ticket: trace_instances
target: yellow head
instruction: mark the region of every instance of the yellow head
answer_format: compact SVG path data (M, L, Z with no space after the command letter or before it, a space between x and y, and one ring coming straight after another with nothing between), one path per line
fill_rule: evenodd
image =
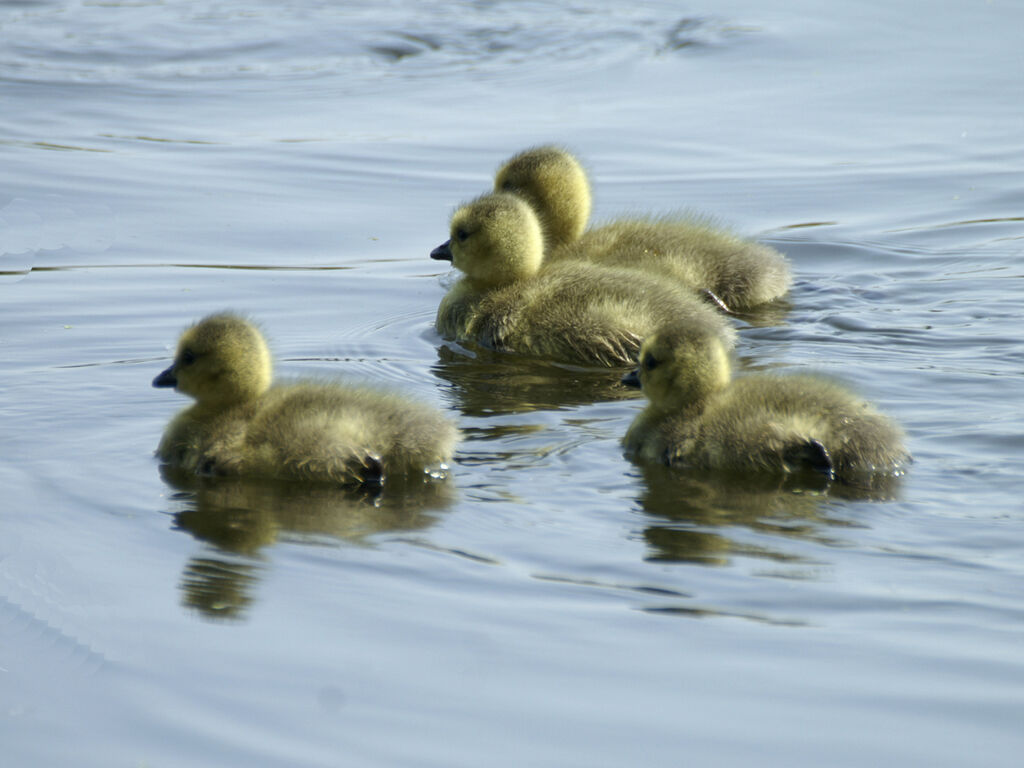
M539 270L543 257L543 242L540 225L535 214L523 200L511 194L488 194L460 207L451 218L451 239L431 252L431 258L452 261L453 265L462 271L473 284L483 290L499 287L533 275Z
M184 332L179 341L173 364L153 380L154 387L171 387L194 398L198 403L225 406L236 404L260 396L269 388L272 376L272 366L268 348L259 330L245 319L229 313L219 313L207 317Z
M728 385L730 378L730 367L728 355L719 333L698 323L666 325L642 343L639 358L639 367L622 380L629 386L640 387L655 408L674 411L683 410L703 403L708 396Z
M586 173L576 158L564 149L549 144L526 150L509 159L496 173L494 192L508 192L520 196L530 204L540 219L549 248L573 242L582 235L591 214L591 189Z

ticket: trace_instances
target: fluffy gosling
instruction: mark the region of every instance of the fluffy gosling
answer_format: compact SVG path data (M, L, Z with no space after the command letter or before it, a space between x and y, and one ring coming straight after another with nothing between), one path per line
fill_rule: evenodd
M661 329L643 342L637 369L622 379L627 386L640 387L650 402L629 427L623 441L627 453L642 459L696 469L762 473L794 473L808 470L855 485L874 475L898 475L910 459L899 428L862 399L829 380L806 375L750 375L731 381L728 353L718 339L697 329L676 324Z
M569 260L544 266L541 226L532 208L517 195L501 193L482 196L457 210L451 220L450 239L430 253L434 259L451 261L464 275L441 301L436 320L437 330L445 337L476 342L486 347L570 363L611 367L630 365L636 358L641 339L663 324L673 320L701 327L727 347L734 343L735 332L722 316L693 292L632 270Z
M300 381L273 385L271 358L263 336L253 324L235 314L212 314L181 334L173 364L154 379L153 387L171 387L197 401L174 417L166 429L155 454L165 464L188 473L316 481L346 485L380 483L387 474L403 475L428 471L450 460L459 433L443 415L424 405L409 401L396 393L323 381Z
M495 190L520 195L536 210L547 240L546 256L550 261L582 258L602 264L628 267L670 278L690 288L711 293L729 310L745 310L778 298L787 292L791 283L790 269L783 255L769 247L737 236L716 226L710 221L695 217L637 217L620 219L584 232L591 211L591 188L583 167L570 152L555 146L538 146L515 155L499 168L495 180Z

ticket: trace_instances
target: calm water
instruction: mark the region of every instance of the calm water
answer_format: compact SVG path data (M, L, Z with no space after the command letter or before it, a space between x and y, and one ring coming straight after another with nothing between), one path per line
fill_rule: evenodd
M1017 766L1024 746L1024 340L1024 189L1021 184L1024 125L1024 5L1008 2L721 2L710 4L594 2L21 2L0 2L0 484L0 734L5 766L403 766L844 765ZM446 237L451 208L486 188L495 167L512 152L541 141L561 141L578 151L595 178L597 219L625 211L694 208L787 252L798 278L786 307L739 321L741 367L807 369L843 377L905 425L916 461L903 483L881 498L732 486L629 464L617 443L641 404L608 375L480 354L441 342L431 324L450 276L427 253ZM162 480L151 451L183 397L151 387L184 324L222 307L249 312L264 324L283 373L346 376L400 386L454 414L467 435L448 485L389 489L381 499L238 483L180 491Z

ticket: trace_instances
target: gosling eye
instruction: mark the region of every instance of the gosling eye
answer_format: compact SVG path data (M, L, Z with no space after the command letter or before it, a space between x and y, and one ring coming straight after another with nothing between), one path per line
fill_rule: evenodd
M193 364L196 360L196 356L194 352L190 349L185 349L182 354L180 361L183 366L188 366Z
M655 359L653 355L649 353L645 354L641 362L642 367L646 371L650 371L657 367L659 361Z
M465 241L469 236L469 232L464 228L460 227L455 230L455 239L460 243Z

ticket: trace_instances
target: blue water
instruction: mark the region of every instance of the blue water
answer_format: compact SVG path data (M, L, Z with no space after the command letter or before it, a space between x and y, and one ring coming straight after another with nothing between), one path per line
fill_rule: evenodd
M1024 465L1024 192L1020 186L1024 6L1005 2L714 3L394 2L41 2L0 3L0 630L0 733L5 765L309 766L936 765L1017 766L1024 743L1024 509L1020 491ZM453 276L427 256L445 237L452 208L487 188L496 166L516 150L550 140L573 147L593 175L596 220L625 212L691 210L708 214L787 253L797 282L781 308L740 322L739 368L816 370L843 379L904 425L916 462L890 495L873 498L714 484L628 463L617 442L642 404L605 375L496 356L471 358L432 331L435 308ZM264 325L282 374L338 375L399 386L454 415L466 436L446 486L388 492L380 499L228 484L194 493L164 483L151 452L182 397L150 386L187 323L223 307L248 312Z

